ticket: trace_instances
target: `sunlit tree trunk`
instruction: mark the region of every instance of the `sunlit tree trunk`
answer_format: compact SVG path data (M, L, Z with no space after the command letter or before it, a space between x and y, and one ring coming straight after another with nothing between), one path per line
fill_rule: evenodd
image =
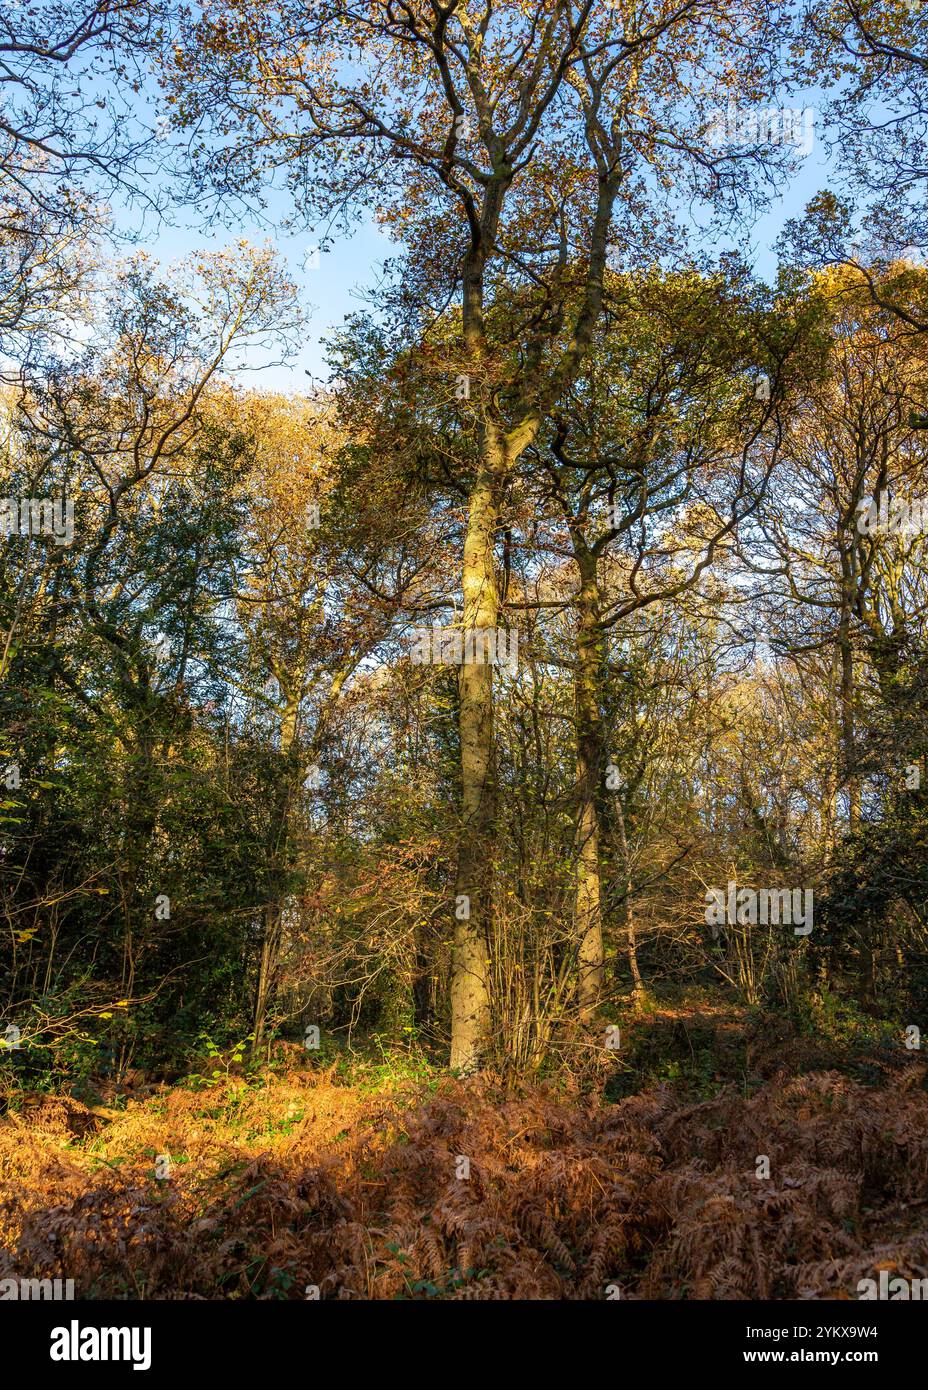
M616 824L616 836L619 852L620 871L624 894L623 899L623 913L625 920L628 961L633 983L633 1004L640 1004L644 992L644 988L639 966L637 951L637 934L632 891L631 861L626 832L624 810L619 792L617 790L614 801Z
M854 661L850 629L850 599L845 596L842 601L838 632L838 644L840 660L840 710L843 771L848 791L849 830L853 833L858 828L861 806L861 790L857 764L855 739L854 700L855 695L854 678Z
M491 947L494 828L496 805L493 703L493 668L490 663L464 661L459 672L459 723L461 770L461 822L457 871L451 991L451 1066L467 1073L478 1067L488 1039L490 1024L488 953ZM497 488L502 459L501 447L491 436L485 445L488 458L477 477L472 490L464 548L462 585L464 630L497 628L499 607L494 558L494 536L497 524Z
M581 574L575 679L576 759L576 830L575 931L578 966L578 996L581 1020L589 1021L601 997L604 973L600 847L600 819L597 799L603 763L603 731L600 700L600 684L603 661L603 641L599 623L596 558L584 545L576 551Z
M286 873L286 859L290 837L289 830L291 813L301 770L297 740L299 696L289 696L281 715L280 749L284 769L278 783L277 796L269 827L268 858L269 895L264 910L261 956L255 998L252 1033L252 1050L256 1055L264 1042L268 1010L277 978L283 934L283 918L286 895L282 880Z

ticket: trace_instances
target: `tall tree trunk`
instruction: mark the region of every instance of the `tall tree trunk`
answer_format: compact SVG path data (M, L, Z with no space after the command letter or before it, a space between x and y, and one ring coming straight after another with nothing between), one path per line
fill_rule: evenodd
M855 687L854 656L851 635L852 574L850 554L843 549L841 555L843 584L838 634L838 643L840 662L840 695L842 758L848 789L848 828L853 835L859 827L861 809L861 784L858 770L855 737ZM858 984L860 997L865 1003L872 998L874 989L874 946L872 929L866 922L860 930L860 960L858 972Z
M290 835L290 817L299 782L300 767L297 735L299 696L288 695L281 716L280 749L282 757L282 771L277 786L277 797L271 814L267 847L268 881L268 900L265 906L261 955L253 1016L252 1039L252 1054L256 1056L263 1045L268 1011L276 984L283 938L283 918L286 900L285 884Z
M491 946L493 865L495 850L494 828L496 809L493 701L493 667L488 662L462 662L459 674L459 726L462 786L461 823L458 858L451 988L451 1067L467 1073L478 1068L489 1037L490 1017L488 954ZM495 629L498 621L498 594L493 552L498 508L498 484L504 461L499 443L490 436L484 448L488 457L478 475L471 494L463 562L463 622L465 633L475 628Z
M637 956L637 936L632 891L631 864L626 832L624 813L620 792L616 791L614 801L616 825L616 833L621 869L621 877L624 888L624 908L628 961L633 983L633 1003L636 1007L642 1000L644 989Z
M282 911L280 902L273 902L266 905L264 912L264 930L253 1020L252 1053L256 1054L263 1043L268 1009L277 972L282 934Z
M578 964L578 997L581 1019L589 1022L601 997L604 975L599 807L597 800L603 760L603 732L600 704L600 685L603 661L603 641L599 623L596 555L575 540L575 552L581 573L575 682L576 760L576 831L575 930Z
M843 773L848 786L849 828L852 833L857 829L861 806L861 791L856 752L854 709L855 698L854 659L851 632L852 581L849 555L843 551L841 557L843 574L841 608L837 633L840 664L840 700Z

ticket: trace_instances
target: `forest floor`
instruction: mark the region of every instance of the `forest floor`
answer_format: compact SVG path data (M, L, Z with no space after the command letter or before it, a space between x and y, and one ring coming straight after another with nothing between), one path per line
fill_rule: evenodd
M864 1277L928 1278L928 1070L917 1052L857 1045L838 1050L704 998L655 1008L623 1030L622 1060L601 1059L581 1077L507 1086L490 1078L459 1080L422 1068L312 1066L281 1063L258 1074L202 1076L89 1105L68 1095L10 1094L0 1121L0 1277L72 1278L78 1298L745 1298L854 1298ZM159 1155L170 1158L167 1177L155 1176Z

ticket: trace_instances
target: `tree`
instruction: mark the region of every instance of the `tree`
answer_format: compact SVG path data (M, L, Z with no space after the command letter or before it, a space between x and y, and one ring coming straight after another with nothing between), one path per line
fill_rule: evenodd
M132 1001L141 960L157 948L158 931L153 906L156 865L176 879L164 861L163 824L171 819L173 750L191 742L191 698L209 684L219 660L216 609L229 594L226 578L236 519L223 497L240 469L241 443L225 425L219 374L245 342L267 342L294 327L293 289L266 252L241 248L204 258L173 284L157 279L142 261L114 276L106 319L79 362L62 363L40 394L27 390L12 400L5 488L18 507L17 539L3 548L0 695L12 746L5 750L32 788L57 789L62 736L57 714L62 704L77 711L81 739L103 738L116 753L113 767L105 757L92 769L124 805L118 822L116 863L106 861L108 917L121 925L120 994ZM14 846L6 871L16 864L21 886L35 877L40 890L31 910L41 918L44 897L43 868L55 879L57 854L39 830L40 855L28 838ZM32 527L32 504L51 506L55 491L68 522L54 541ZM104 864L97 860L75 896L98 891ZM39 796L34 809L40 828L47 811ZM70 790L78 802L90 777Z
M148 189L151 170L141 168L155 138L142 123L138 100L146 51L160 37L164 6L157 0L82 0L76 6L64 0L45 0L37 4L8 5L0 17L0 354L7 358L2 371L26 379L44 358L71 340L92 281L95 241L107 230L108 214L104 199L115 191L156 205Z
M845 266L880 307L895 314L908 328L923 332L928 326L924 278L911 274L914 268L925 265L928 242L925 193L928 188L928 146L924 119L928 94L928 59L923 52L928 20L924 5L906 0L815 0L806 12L803 44L795 61L816 84L824 72L833 91L824 113L832 126L840 176L810 202L805 217L792 224L788 239L811 267Z
M577 573L574 687L576 732L577 857L575 915L581 1011L589 1019L600 996L604 974L600 808L606 764L605 712L609 641L642 609L674 599L699 583L705 571L730 552L740 524L761 504L778 457L790 351L799 333L783 304L776 313L751 302L749 288L735 279L683 275L627 278L610 288L622 312L598 333L582 379L554 414L537 456L530 458L542 496L566 528ZM625 833L621 797L616 801L616 825L620 843ZM612 791L628 769L611 768Z
M912 641L918 646L926 599L923 539L919 522L894 528L880 520L906 501L918 503L928 487L924 436L911 423L921 401L925 340L905 327L891 308L878 306L853 268L841 267L818 275L808 295L827 337L828 356L823 369L811 374L798 393L784 443L782 472L764 506L742 529L745 562L760 575L757 599L776 650L789 656L817 684L825 683L834 705L826 737L831 744L832 830L825 847L834 856L837 824L842 821L853 838L865 813L868 767L881 760L871 743L874 707L892 707L897 680L906 679ZM872 990L873 951L864 941L860 961L866 991Z
M538 0L528 6L373 0L359 6L328 2L309 13L301 3L231 0L192 17L174 57L168 90L178 125L194 130L194 180L218 198L255 193L265 169L285 169L302 212L315 219L338 217L365 205L408 246L402 292L422 333L433 315L457 297L460 329L447 369L466 389L477 459L470 481L461 570L463 630L496 630L501 613L495 554L501 506L518 461L587 359L603 307L607 256L624 240L638 254L647 180L664 189L674 182L725 201L758 153L706 148L712 110L733 91L748 97L759 91L771 59L773 31L767 9L705 0L606 7L584 0ZM488 961L493 948L492 889L497 801L493 749L493 666L466 662L460 669L461 823L456 901L468 909L456 916L452 1002L452 1065L466 1071L479 1064L489 1030Z

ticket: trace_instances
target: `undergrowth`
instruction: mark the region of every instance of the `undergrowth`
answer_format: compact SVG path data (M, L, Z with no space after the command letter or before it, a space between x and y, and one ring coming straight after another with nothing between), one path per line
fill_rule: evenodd
M73 1278L79 1298L262 1298L508 1299L656 1298L847 1298L879 1268L911 1278L928 1277L928 1097L925 1065L896 1047L892 1067L873 1054L870 1078L835 1068L794 1075L808 1041L800 1032L786 1040L787 1061L757 1020L708 1007L698 1014L657 1008L629 1026L620 1057L567 1082L504 1087L492 1078L461 1080L430 1073L424 1058L337 1057L323 1065L191 1074L187 1083L92 1106L69 1096L11 1096L0 1124L0 1276ZM762 1037L782 1066L764 1075Z

